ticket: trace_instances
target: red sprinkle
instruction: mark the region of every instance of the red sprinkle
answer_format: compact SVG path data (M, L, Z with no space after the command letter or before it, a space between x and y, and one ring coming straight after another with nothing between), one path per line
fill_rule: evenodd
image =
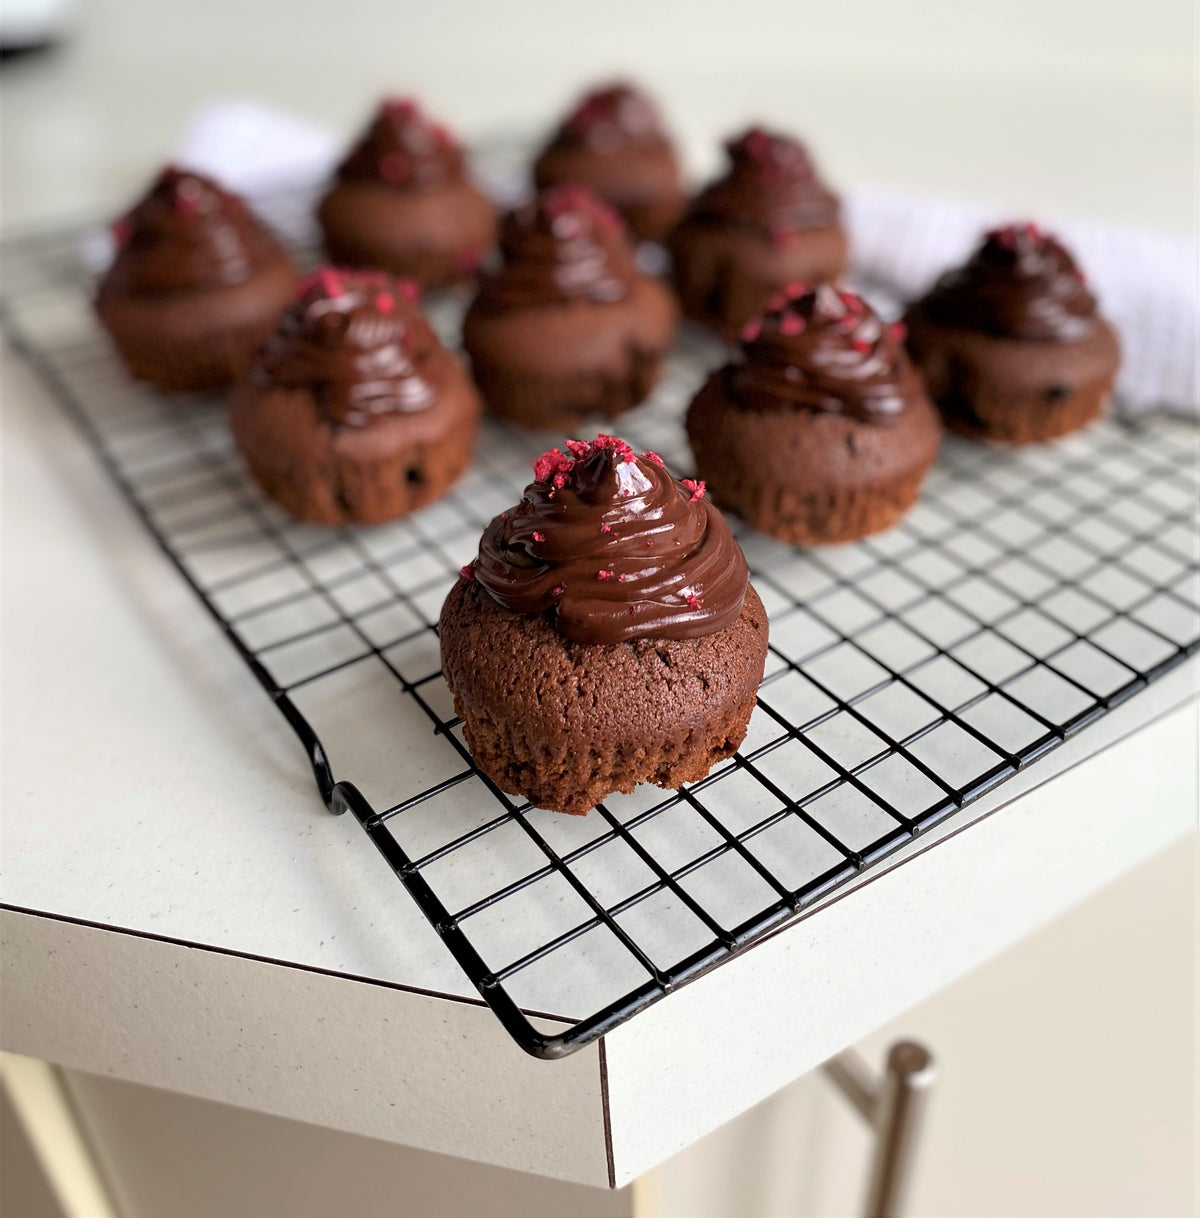
M475 572L474 570L475 564L473 559L472 561L460 568L460 576L465 579L470 580L475 580Z
M689 592L686 596L686 601L689 607L694 610L700 610L703 606L702 599L694 593Z
M779 321L779 332L786 336L794 336L803 332L805 328L805 319L799 315L786 310Z
M614 571L602 569L597 571L597 579L602 580L608 580L617 577Z
M574 467L574 461L566 454L562 453L558 448L554 448L539 456L532 465L536 481L547 482L552 480L556 474L566 474Z
M690 502L695 502L703 498L706 490L706 486L703 480L682 479L680 483L691 492Z
M174 188L173 202L176 209L182 216L193 217L199 214L200 209L199 205L202 192L202 188L194 179L184 176L176 181Z
M642 458L653 462L657 464L661 467L665 467L665 461L658 453L651 451L646 451L641 454Z
M894 322L889 327L889 334L893 341L899 343L903 343L907 337L907 326L902 322Z
M419 109L415 101L409 97L388 97L381 103L381 110L386 117L393 120L406 120L418 117Z
M482 251L470 249L460 252L455 259L455 270L458 275L464 277L469 276L478 270L482 261Z
M385 292L379 292L375 299L376 310L385 315L390 314L395 310L395 301L393 297Z
M543 543L546 539L544 534L538 531L534 531L532 534L532 539L536 542Z
M600 526L600 532L604 534L611 534L613 530L611 526L603 522Z
M859 338L851 341L851 346L854 351L861 353L868 353L871 349L871 344L867 339Z
M598 232L614 236L623 232L623 222L617 212L587 188L576 184L549 188L541 197L541 206L549 220L554 234L568 240L581 235L589 224Z
M609 448L625 463L630 463L636 460L636 455L630 445L617 437L600 432L590 446L593 453L604 448Z
M757 317L746 322L741 331L740 335L741 341L749 343L755 341L760 335L762 331L762 320Z
M771 136L761 127L754 127L747 131L739 141L741 148L750 159L757 162L762 162L767 160L774 150L774 142Z
M551 589L551 595L560 597L565 593L566 589L565 584L558 584Z
M379 165L379 172L384 181L395 184L401 183L407 180L411 173L411 162L406 155L398 151L393 150L386 153L381 157Z
M994 241L1007 250L1014 250L1019 239L1024 236L1035 242L1040 242L1046 239L1047 235L1040 226L1032 222L1022 222L1008 225L988 231L985 235L985 239Z

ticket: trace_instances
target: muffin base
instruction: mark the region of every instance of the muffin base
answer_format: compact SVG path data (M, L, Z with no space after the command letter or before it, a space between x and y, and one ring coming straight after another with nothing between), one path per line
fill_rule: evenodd
M251 473L265 493L301 521L331 525L379 523L398 518L441 497L468 466L473 452L481 406L473 385L454 355L441 353L450 364L439 399L425 410L379 417L364 427L334 427L321 413L311 393L304 389L260 388L246 377L231 394L229 419L234 436Z
M734 754L744 737L763 673L767 649L767 617L758 595L749 586L740 618L722 632L692 640L639 639L615 644L576 644L558 632L547 616L518 615L501 607L474 580L460 579L448 594L440 619L443 670L464 723L464 735L476 764L501 790L528 798L535 806L580 816L615 792L630 793L640 781L671 789L702 778L718 762Z
M760 531L798 545L842 543L894 526L912 506L938 450L941 430L936 411L922 393L914 375L907 407L894 424L868 424L840 415L800 410L746 411L726 398L724 372L718 371L707 381L689 407L686 424L698 476L704 479L716 504L734 512Z
M259 345L269 336L300 283L299 273L289 259L282 257L261 268L244 283L200 291L153 295L133 295L114 290L102 282L95 301L96 314L109 333L130 375L167 392L210 392L229 387L247 367Z
M576 301L503 312L470 308L464 321L463 344L471 359L474 377L490 412L525 426L561 430L573 429L589 416L616 417L645 400L657 382L662 358L673 338L677 311L668 290L652 279L637 279L627 299L612 303Z
M405 191L375 182L337 182L321 201L317 215L330 259L341 265L385 270L395 275L413 278L427 288L444 287L472 276L496 241L496 215L492 204L473 184L461 180L429 191Z
M948 429L974 440L1014 446L1049 441L1088 426L1103 414L1120 361L1119 342L1111 326L1102 320L1093 334L1081 342L1042 342L1007 339L931 322L917 305L906 316L909 348Z
M845 268L848 244L844 229L836 225L784 234L777 242L751 228L719 225L685 219L676 228L667 243L673 260L674 279L683 314L726 335L736 335L747 321L763 312L768 298L785 284L794 281L812 284L835 281Z

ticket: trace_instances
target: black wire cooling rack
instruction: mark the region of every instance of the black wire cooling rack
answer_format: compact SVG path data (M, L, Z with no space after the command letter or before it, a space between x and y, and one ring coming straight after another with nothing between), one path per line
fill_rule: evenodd
M519 1045L539 1057L565 1056L759 938L813 901L1035 760L1196 650L1199 640L1197 431L1177 422L1109 423L1054 445L1004 453L949 440L917 508L895 529L856 544L804 551L737 529L771 620L771 650L758 705L740 753L679 793L644 787L576 819L534 809L498 790L473 767L441 673L435 626L442 599L491 516L519 499L533 455L560 439L486 425L475 466L447 499L395 525L326 531L294 523L253 488L230 442L219 401L166 399L130 383L92 320L79 232L11 243L4 252L6 327L75 420L145 526L224 631L304 744L325 804L354 815ZM660 451L677 474L689 467L680 414L720 350L692 334L673 353L654 401L620 420L619 432L637 447ZM526 1011L571 1012L567 1032L543 1033ZM456 305L447 302L434 315L452 334Z

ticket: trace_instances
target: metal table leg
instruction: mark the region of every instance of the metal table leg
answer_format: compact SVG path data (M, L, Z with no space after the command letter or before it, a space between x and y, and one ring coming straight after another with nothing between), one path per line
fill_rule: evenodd
M823 1064L827 1076L876 1133L863 1211L865 1218L900 1218L911 1180L922 1118L937 1071L930 1051L915 1041L900 1041L890 1046L883 1079L879 1081L857 1052L849 1049Z

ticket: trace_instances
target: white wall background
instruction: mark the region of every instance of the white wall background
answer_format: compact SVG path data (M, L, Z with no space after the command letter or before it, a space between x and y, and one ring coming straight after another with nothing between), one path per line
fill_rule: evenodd
M52 56L7 62L3 70L3 203L10 223L116 206L166 157L181 126L203 102L234 96L259 98L350 132L382 91L412 91L467 133L545 126L582 82L619 71L635 75L657 91L697 170L712 161L714 138L751 117L766 117L810 136L831 178L842 186L883 185L976 197L1019 210L1187 227L1194 221L1194 5L1185 0L857 0L421 0L83 0L77 37Z

